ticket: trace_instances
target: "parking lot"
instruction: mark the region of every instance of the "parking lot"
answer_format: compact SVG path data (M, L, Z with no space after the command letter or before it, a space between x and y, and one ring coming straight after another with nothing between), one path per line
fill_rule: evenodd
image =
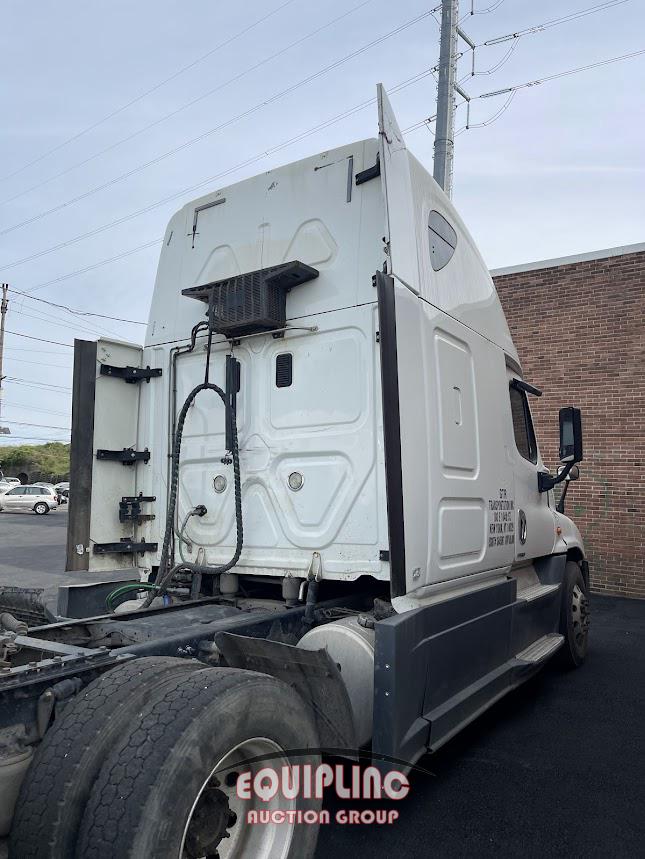
M433 775L413 774L409 797L395 806L401 815L395 826L323 826L317 857L386 856L627 857L641 855L645 838L642 722L645 714L645 602L597 596L593 599L593 622L588 663L576 672L563 672L553 666L496 705L437 754L419 763ZM63 574L67 515L65 508L42 518L27 514L0 514L0 583L44 588L50 602L59 583L69 578Z
M44 516L38 516L30 512L4 512L0 514L0 586L7 585L24 587L43 588L47 604L55 609L57 586L70 578L64 574L65 564L66 538L68 515L68 505L63 505L58 509Z

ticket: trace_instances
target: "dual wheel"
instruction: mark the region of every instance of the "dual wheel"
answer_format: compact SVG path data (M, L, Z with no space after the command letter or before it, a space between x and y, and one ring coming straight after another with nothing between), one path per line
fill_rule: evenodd
M318 737L309 712L298 694L276 678L237 669L207 668L195 661L152 656L127 662L96 679L66 705L38 748L20 792L10 838L11 859L113 859L151 857L158 859L302 859L313 856L319 827L293 820L248 824L250 812L319 810L316 800L285 800L280 793L268 801L238 797L237 782L239 772L256 772L267 765L279 773L288 762L317 764ZM287 755L297 749L298 757Z

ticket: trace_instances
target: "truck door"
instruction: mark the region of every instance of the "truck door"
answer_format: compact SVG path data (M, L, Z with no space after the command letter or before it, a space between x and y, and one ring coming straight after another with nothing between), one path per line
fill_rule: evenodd
M545 470L539 451L531 415L528 395L517 383L519 376L508 370L508 412L512 438L508 446L511 453L514 476L516 529L515 554L517 561L535 558L548 554L552 551L555 539L555 522L553 512L549 504L550 493L538 491L538 472Z

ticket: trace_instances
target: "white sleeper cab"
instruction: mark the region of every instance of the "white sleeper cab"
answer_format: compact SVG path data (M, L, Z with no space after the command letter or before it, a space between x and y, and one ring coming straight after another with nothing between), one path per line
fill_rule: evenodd
M78 791L61 820L40 820L34 832L59 855L311 857L317 829L284 823L255 828L245 822L250 807L220 773L270 754L286 760L293 749L306 749L312 761L326 748L347 755L369 748L375 766L408 769L556 655L572 666L585 660L588 627L588 567L579 530L564 514L565 494L582 458L581 413L569 405L560 411L560 469L552 476L541 459L529 407L539 380L526 379L488 269L452 203L408 150L384 90L378 87L379 137L348 144L215 191L183 207L172 217L164 237L144 347L108 339L76 342L68 568L87 575L86 583L61 589L58 624L35 630L40 654L76 652L78 686L63 712L83 717L85 691L122 677L91 721L93 750L66 749L60 791ZM32 845L40 751L21 765L12 843ZM127 741L134 731L143 763L122 768L129 789L109 781L133 752ZM91 782L85 789L63 775L73 767ZM99 810L111 796L109 839Z

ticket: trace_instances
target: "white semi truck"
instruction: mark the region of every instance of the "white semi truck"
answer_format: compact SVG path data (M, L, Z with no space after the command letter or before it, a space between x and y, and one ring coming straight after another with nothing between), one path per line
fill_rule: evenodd
M571 406L560 410L561 468L556 477L544 469L528 404L539 392L524 376L491 277L464 224L440 188L407 148L384 91L378 87L379 135L271 171L212 193L183 207L170 221L164 239L144 347L111 340L76 342L68 569L92 573L92 583L64 589L59 622L27 630L18 618L2 615L0 690L0 825L11 832L11 858L254 857L307 859L315 850L317 827L292 821L250 826L248 812L276 808L277 799L241 797L235 779L267 762L315 763L326 749L350 757L360 748L378 766L411 767L557 654L574 667L585 659L588 629L588 567L579 530L554 501L554 484L573 478L582 455L580 413ZM291 810L316 810L318 800L299 796L286 803Z

